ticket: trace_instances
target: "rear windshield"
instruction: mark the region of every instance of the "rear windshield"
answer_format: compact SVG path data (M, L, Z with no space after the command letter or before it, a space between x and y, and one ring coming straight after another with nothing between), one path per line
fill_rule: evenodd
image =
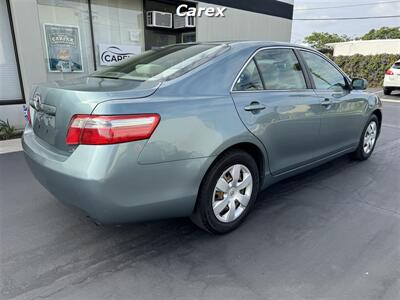
M400 61L398 62L397 62L391 67L395 69L400 69Z
M103 70L97 71L89 76L95 77L144 81L151 80L160 81L169 80L178 77L215 57L229 48L227 44L178 44L144 52L144 53L125 60L121 63Z

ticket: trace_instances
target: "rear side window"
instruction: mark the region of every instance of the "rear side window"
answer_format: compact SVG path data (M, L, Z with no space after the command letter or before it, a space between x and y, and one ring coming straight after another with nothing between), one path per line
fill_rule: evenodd
M263 87L260 75L258 71L255 63L254 60L251 60L241 73L233 89L235 91L244 91L261 90L264 88Z
M96 72L89 76L95 77L141 81L149 81L147 80L158 81L169 80L180 76L188 72L209 61L229 49L229 46L225 44L204 43L196 44L180 44L168 46L144 52L144 53L122 61L122 63L113 66Z
M303 72L295 54L292 49L266 49L257 53L254 58L259 69L266 90L285 90L306 89L307 87Z
M394 63L392 67L392 68L396 69L400 69L400 61L395 63Z
M314 81L316 89L326 89L345 88L347 85L346 81L343 75L330 63L326 60L320 56L307 51L301 51L302 55L308 66L310 72Z

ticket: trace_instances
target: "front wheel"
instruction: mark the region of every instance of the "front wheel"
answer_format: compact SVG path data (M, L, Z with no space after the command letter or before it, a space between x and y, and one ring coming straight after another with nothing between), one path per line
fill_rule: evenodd
M257 197L259 186L259 174L257 165L253 157L246 152L239 150L225 152L215 163L214 163L206 174L201 185L198 196L196 207L194 213L191 218L193 222L201 228L212 233L216 233L220 234L229 232L240 225L251 209Z
M374 150L378 135L379 131L379 121L376 115L372 115L369 119L363 131L358 147L354 153L351 154L353 158L360 161L368 159Z

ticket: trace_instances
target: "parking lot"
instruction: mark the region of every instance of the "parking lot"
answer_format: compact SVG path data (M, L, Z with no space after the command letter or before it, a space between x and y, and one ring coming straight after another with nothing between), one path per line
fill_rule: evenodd
M225 236L214 236L197 229L187 218L121 226L96 226L77 210L63 205L56 200L35 180L28 169L21 151L0 155L0 215L1 299L234 299L399 299L400 291L400 103L384 102L384 118L381 137L371 158L365 162L355 162L345 156L316 169L276 184L261 194L254 211L240 229ZM400 100L399 94L384 99Z
M376 93L382 98L383 98L385 102L395 103L400 102L400 91L394 91L390 94L392 95L384 95L382 91L379 89L377 89Z

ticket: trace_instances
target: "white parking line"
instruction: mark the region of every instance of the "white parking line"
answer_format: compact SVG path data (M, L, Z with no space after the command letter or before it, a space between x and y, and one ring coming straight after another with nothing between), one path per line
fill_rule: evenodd
M391 99L381 98L380 100L383 102L395 103L400 104L400 99L398 100Z
M382 93L384 91L382 90L379 90L371 93L375 94Z

